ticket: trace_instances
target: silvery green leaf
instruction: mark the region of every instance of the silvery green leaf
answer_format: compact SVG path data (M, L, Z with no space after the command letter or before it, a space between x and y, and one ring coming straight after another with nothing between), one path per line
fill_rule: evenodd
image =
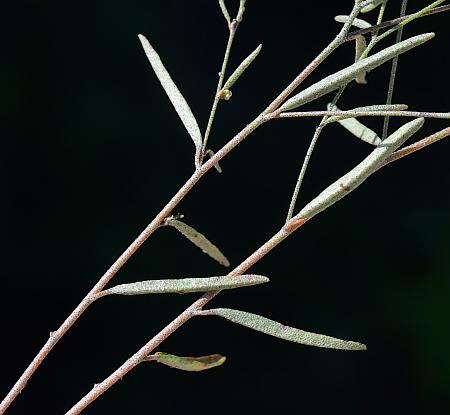
M169 279L141 281L132 283L118 285L103 291L104 294L137 295L175 293L181 294L185 293L213 291L251 286L269 282L267 277L258 275L248 274L249 275L229 276L224 276L200 278Z
M225 308L216 308L218 309L205 310L202 314L209 315L216 315L227 319L233 322L263 333L282 339L306 345L318 347L346 350L366 350L366 345L351 341L343 340L324 335L308 332L284 325L264 317L254 314L237 310Z
M202 145L202 135L197 122L188 104L170 76L157 53L153 48L144 35L138 35L146 55L153 69L181 120L192 139L195 145L197 153L197 158L201 151Z
M202 234L195 229L180 221L175 219L169 219L165 221L166 225L172 226L203 251L222 265L228 267L230 264L228 260L217 247L213 244Z
M355 18L352 22L352 26L354 26L358 28L363 29L371 27L372 25L366 21L361 19ZM338 15L334 18L336 22L345 24L349 19L349 15Z
M375 146L381 143L381 139L374 131L369 128L365 126L359 121L355 118L347 118L345 119L335 120L341 125L354 135L364 141ZM330 104L328 106L328 110L335 110L339 111L339 108Z
M367 44L365 39L364 36L360 35L355 38L355 62L359 61L363 53L367 47ZM361 71L355 78L356 83L361 84L367 84L366 75L366 71Z
M354 79L357 75L363 71L369 71L381 65L394 57L426 42L434 37L434 33L429 33L416 36L393 45L369 57L362 59L346 68L326 77L320 81L307 88L285 102L279 109L285 111L301 106L339 88Z
M262 49L262 45L261 44L241 63L231 75L225 83L222 89L225 90L229 90L244 72L258 55Z
M360 112L383 111L403 111L408 109L408 106L404 104L381 104L377 105L373 105L353 108L347 112ZM324 123L327 124L348 118L352 118L351 114L345 114L339 115L330 116ZM326 108L330 111L341 111L335 105L334 107L330 102Z
M155 360L157 362L168 366L174 368L181 370L188 371L193 371L197 372L213 368L222 365L225 361L227 357L217 354L212 355L197 357L183 357L161 352L158 352L153 355L151 360Z
M375 0L375 1L368 5L362 8L361 11L362 13L366 13L371 11L383 3L384 0Z
M384 160L397 149L410 137L421 128L424 122L424 118L419 118L405 124L387 138L379 145L360 163L354 168L320 193L319 195L306 205L294 219L299 220L307 218L309 219L326 209L350 193L360 185L383 164Z

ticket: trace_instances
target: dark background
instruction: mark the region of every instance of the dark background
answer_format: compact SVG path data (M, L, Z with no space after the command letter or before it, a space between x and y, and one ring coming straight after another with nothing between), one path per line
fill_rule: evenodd
M225 24L216 1L18 1L2 3L0 76L6 227L0 309L2 339L0 343L1 396L5 394L45 341L116 258L192 173L194 147L148 64L137 38L138 33L147 34L205 129L227 35ZM154 364L142 364L87 409L88 414L197 413L247 413L430 414L450 405L449 309L450 279L450 173L448 166L450 143L444 141L382 170L350 196L317 217L251 269L272 278L268 285L222 293L211 305L248 310L303 329L367 343L368 352L345 352L311 348L278 340L216 318L192 319L157 350L184 355L225 354L229 359L222 367L202 373L185 373ZM210 171L178 207L189 222L221 247L236 266L282 226L300 165L317 119L275 121L262 127L222 161L223 175ZM55 348L8 411L12 414L61 414L138 349L198 296L110 297L93 305ZM249 1L244 22L239 29L230 64L232 69L260 43L264 43L262 54L235 86L232 100L221 103L209 145L216 150L257 115L332 38L339 28L332 16L350 12L352 2ZM410 104L412 110L449 111L449 14L424 18L406 28L404 37L435 30L437 38L400 58L394 102ZM157 231L113 280L114 284L154 278L219 275L226 271L170 228ZM299 201L299 207L362 159L371 149L335 124L324 132L310 165ZM341 108L383 103L390 66L386 65L368 74L368 86L351 85L340 104ZM353 45L348 44L333 55L304 85L353 62ZM431 119L415 138L419 139L449 124ZM323 109L330 95L304 108ZM397 15L401 2L391 2L388 17ZM426 2L409 1L409 11L420 9ZM367 122L381 132L382 119ZM239 3L229 0L230 11Z

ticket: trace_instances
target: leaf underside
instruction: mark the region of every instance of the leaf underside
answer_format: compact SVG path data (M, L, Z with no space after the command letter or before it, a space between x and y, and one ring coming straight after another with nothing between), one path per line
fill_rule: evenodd
M179 220L175 219L166 220L166 224L175 228L195 245L201 249L205 253L214 259L222 265L228 267L230 263L223 253L202 234L192 227Z
M185 127L192 139L198 152L202 147L202 135L197 122L187 102L179 90L164 66L159 56L145 36L141 35L138 35L146 55L154 71L170 100Z
M169 279L141 281L133 283L118 285L104 291L107 294L132 295L161 294L168 293L176 293L181 294L195 292L204 292L238 288L256 285L269 282L267 277L259 275L247 274L248 275L228 276L223 276L200 278Z
M172 368L175 368L180 370L197 372L207 370L221 365L226 361L226 357L219 354L214 354L206 356L196 357L188 357L178 356L162 352L158 352L154 354L154 360L159 363L166 365Z
M263 333L285 340L311 346L326 348L346 350L366 350L366 345L351 341L343 340L319 334L308 332L291 327L282 324L264 317L254 314L237 310L225 308L218 308L216 309L206 310L204 314L211 315L216 315L227 319L233 322Z

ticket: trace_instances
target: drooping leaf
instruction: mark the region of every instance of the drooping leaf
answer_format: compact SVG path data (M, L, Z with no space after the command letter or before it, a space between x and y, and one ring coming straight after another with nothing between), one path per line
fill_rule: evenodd
M367 127L363 124L356 118L347 118L345 119L337 120L337 122L354 135L364 141L375 146L381 143L381 139L374 131ZM328 109L331 110L333 109L339 111L339 109L331 104L328 104Z
M202 135L197 122L188 104L170 76L157 53L146 38L144 35L138 35L146 55L153 69L181 120L192 139L195 145L198 155L202 147Z
M352 22L352 26L354 26L358 28L363 29L371 27L372 25L366 21L361 19L355 18ZM338 15L334 18L336 22L345 24L349 19L349 15Z
M305 104L333 91L346 84L356 77L360 72L371 70L381 65L394 57L426 42L434 37L434 33L428 33L413 37L393 45L373 55L363 59L335 73L324 78L320 81L302 91L285 102L279 109L285 111L290 110Z
M192 227L179 220L174 219L170 219L165 221L166 225L172 226L203 251L222 265L228 267L230 264L228 260L218 248L213 244L202 234Z
M355 62L357 62L361 57L367 46L367 44L364 36L360 35L355 38ZM355 78L356 83L361 84L367 84L366 75L366 71L364 70L359 73Z
M195 292L204 292L244 287L256 285L269 282L268 277L252 274L233 276L223 276L199 278L169 279L140 281L138 282L118 285L103 291L104 294L135 295L175 293L181 294Z
M364 125L356 118L350 116L340 115L330 117L324 122L327 124L334 122L338 122L351 133L362 140L373 145L379 145L381 142L381 138L372 130ZM349 111L356 112L385 111L402 111L407 109L408 105L397 104L392 105L375 105L355 108ZM329 111L333 110L340 111L338 107L328 103L327 107Z
M375 0L375 1L368 5L362 8L361 11L362 13L366 13L371 11L383 3L384 0Z
M214 354L206 356L196 357L183 357L161 352L158 352L153 355L154 359L150 359L160 363L176 369L187 371L193 371L197 372L213 368L221 365L226 361L226 357L219 354Z
M243 61L230 76L226 82L225 83L222 89L225 90L229 90L234 84L250 65L260 52L262 48L261 44Z
M419 118L405 124L388 137L369 154L362 162L323 191L303 208L294 219L297 220L308 218L309 219L326 209L350 193L360 185L383 164L384 160L392 153L396 150L410 137L421 128L424 122L424 118Z
M366 350L366 345L351 341L343 340L319 334L308 332L291 327L282 324L264 317L254 314L237 310L225 308L216 308L218 309L205 310L202 314L209 315L216 315L227 319L233 322L266 334L285 340L307 345L325 348L348 350Z

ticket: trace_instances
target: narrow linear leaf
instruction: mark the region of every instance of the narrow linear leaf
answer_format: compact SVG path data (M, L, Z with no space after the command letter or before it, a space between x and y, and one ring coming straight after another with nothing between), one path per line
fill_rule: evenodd
M365 39L364 36L360 35L355 38L355 62L359 61L363 53L367 47L367 44ZM355 78L356 83L361 84L367 84L366 75L366 71L364 70L359 73Z
M158 352L153 355L155 361L173 368L186 371L192 371L197 372L213 368L221 365L226 361L226 357L219 354L214 354L206 356L196 357L183 357L161 352Z
M384 0L375 0L375 1L368 5L362 8L361 11L362 13L366 13L371 11L373 10L383 3Z
M371 27L372 25L366 21L362 19L355 18L352 22L352 26L354 26L358 28L363 29ZM334 18L336 22L345 24L349 19L350 16L346 15L338 15Z
M350 193L360 185L383 164L384 160L392 153L396 150L410 137L421 128L424 122L424 118L419 118L405 124L388 137L369 154L362 162L323 191L315 198L305 206L295 218L297 220L304 218L311 218L329 207Z
M372 105L368 106L358 107L348 110L349 113L354 112L365 112L369 113L372 111L403 111L408 109L408 105L402 104L380 104L376 105ZM327 124L352 117L351 113L346 115L343 114L341 115L330 116L324 123ZM330 110L341 111L336 107L329 103L327 107L329 111Z
M197 152L200 152L202 145L202 135L197 122L188 104L170 76L157 53L153 48L144 35L138 35L146 55L155 73L174 107L186 129L194 142Z
M264 317L254 314L237 310L225 308L218 308L216 309L206 310L203 314L210 315L216 315L227 319L233 322L263 333L285 340L311 346L345 350L366 350L366 345L351 341L343 340L324 335L313 333L290 327Z
M381 143L381 139L374 131L367 127L358 120L350 115L338 115L336 116L332 116L327 119L324 124L328 124L334 122L338 122L351 133L362 140L373 145L378 145ZM348 111L353 112L368 112L370 115L370 111L402 111L407 109L408 105L396 104L391 105L375 105L355 108ZM329 103L327 107L328 111L341 111L336 105Z
M228 289L232 289L256 285L269 282L269 278L263 276L251 274L246 275L232 276L223 276L200 278L169 279L141 281L133 283L118 285L104 291L102 291L106 294L133 295L155 294L176 293L181 294L195 292L204 292Z
M381 143L381 139L374 131L367 127L355 118L348 118L339 120L336 121L351 133L360 139L368 143L376 146ZM328 110L335 110L339 111L338 107L328 103Z
M262 44L260 44L236 69L230 76L226 82L225 83L222 89L225 90L229 90L234 84L250 65L258 55L260 52L262 48Z
M394 57L426 42L434 37L434 33L428 33L413 37L393 45L369 57L362 59L346 68L326 77L320 81L307 88L288 100L281 106L280 110L285 111L295 108L314 100L328 93L333 91L346 84L356 77L360 72L371 70L381 65Z
M183 222L179 220L173 219L169 219L171 220L166 220L166 224L175 228L195 245L201 249L205 253L214 259L222 265L228 267L230 264L228 260L218 248L213 244L202 234L195 229L189 226Z

